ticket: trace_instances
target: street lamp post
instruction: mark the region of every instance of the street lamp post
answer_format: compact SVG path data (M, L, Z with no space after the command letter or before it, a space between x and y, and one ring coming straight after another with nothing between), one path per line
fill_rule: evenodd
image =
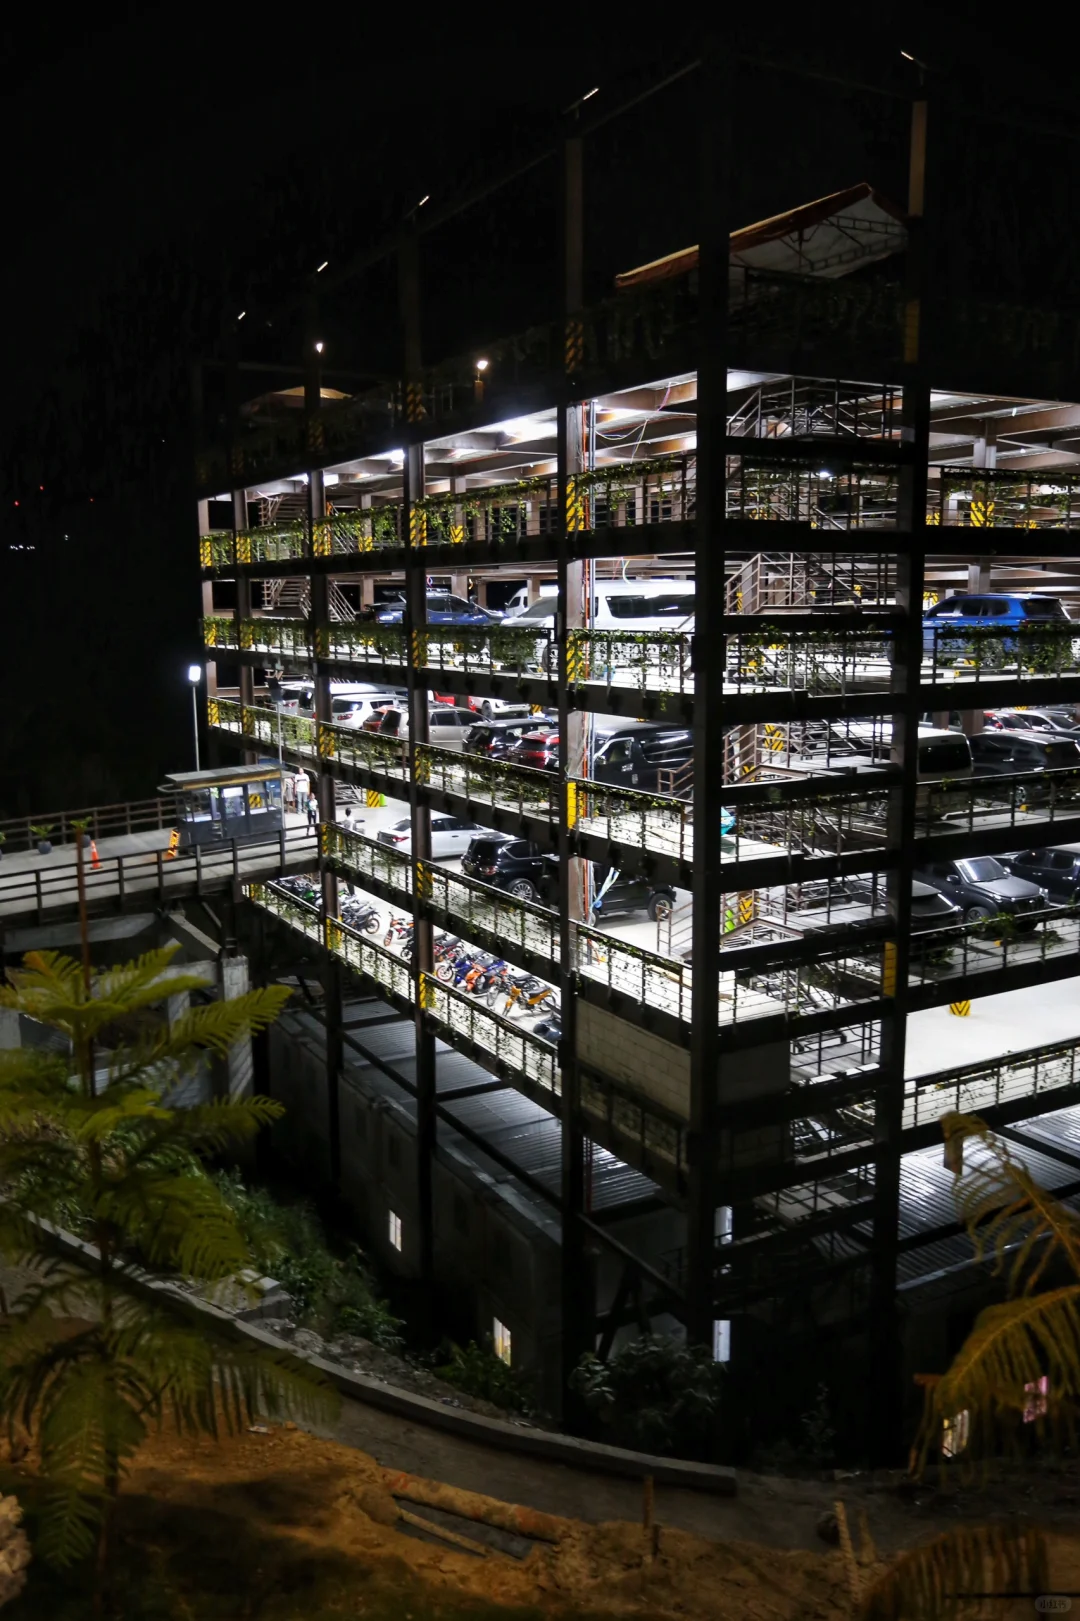
M190 664L188 670L188 678L191 686L192 702L195 767L197 772L200 768L197 695L198 687L202 677L202 666L197 664Z

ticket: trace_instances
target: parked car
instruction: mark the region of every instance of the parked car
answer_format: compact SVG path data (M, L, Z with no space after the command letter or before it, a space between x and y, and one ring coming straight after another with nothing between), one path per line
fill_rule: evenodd
M450 694L432 693L436 703L453 705L467 708L476 715L486 720L497 718L516 718L527 719L531 717L532 707L530 702L472 695L460 696Z
M1023 789L1027 799L1037 801L1047 798L1050 792L1050 783L1038 780L1039 774L1080 766L1080 744L1072 738L1055 734L1003 730L980 733L970 740L975 776L1031 774L1034 780ZM1060 791L1067 792L1080 790L1080 778L1074 783L1067 778Z
M693 734L689 729L649 723L631 723L612 732L596 748L590 775L593 780L650 792L671 792L690 798L692 784Z
M1001 862L1014 876L1026 879L1046 890L1050 898L1063 904L1074 904L1080 901L1080 846L1057 846L1016 852L1001 856Z
M984 712L984 729L1047 732L1068 736L1076 736L1080 730L1073 716L1068 711L999 709Z
M432 625L492 626L501 623L501 616L479 606L460 596L443 592L428 592L427 597L427 624ZM403 597L400 601L391 602L377 609L374 616L377 623L390 625L403 623L406 605Z
M379 719L388 707L401 703L402 695L394 690L372 691L359 689L353 693L331 693L331 720L334 724L362 728L370 720Z
M965 922L975 922L1001 915L1019 919L1047 911L1048 894L1046 888L1011 874L995 857L981 856L960 860L931 862L916 873L918 880L938 890L962 910Z
M428 713L429 741L443 748L463 750L466 731L474 724L474 716L466 709L437 704L431 706ZM403 708L390 708L385 711L378 729L380 736L397 739L405 743L409 738L408 712Z
M635 580L594 580L590 629L635 632L654 630L692 633L694 629L695 581L683 579L646 578ZM557 607L556 596L544 596L516 615L512 622L515 629L535 627L542 632L553 631ZM558 651L545 635L540 635L536 645L536 661L543 668L554 669Z
M1068 625L1068 614L1059 599L1034 593L988 593L984 594L953 594L923 612L924 653L949 658L969 654L978 640L969 633L990 630L1019 630L1058 621ZM1007 649L1010 645L1009 637L1002 640Z
M434 859L454 858L466 852L474 838L485 831L481 825L471 821L440 813L431 813L431 852ZM378 841L407 854L412 850L410 821L406 818L378 832Z
M557 875L558 857L542 851L533 841L495 833L486 832L472 840L461 864L463 874L505 891L519 900L536 901L548 897L550 884Z
M505 758L510 763L554 772L559 769L559 739L557 731L531 729L522 733L518 740L506 751Z
M963 916L961 907L947 895L936 889L930 884L914 880L912 886L911 917L911 936L928 934L960 923Z
M505 758L511 748L527 734L540 733L547 729L557 730L553 724L548 729L533 716L526 720L514 720L496 719L471 726L466 732L464 742L465 751L486 758Z
M643 877L635 875L624 875L617 871L611 879L612 869L598 865L593 867L593 878L596 885L596 893L593 905L594 920L599 921L618 914L645 911L651 920L658 921L669 916L675 905L676 893L671 886L653 884Z
M648 792L664 792L689 797L694 738L690 729L655 723L631 722L609 724L597 730L590 778L595 781ZM506 757L513 763L554 771L560 766L559 740L557 732L532 731L524 734Z

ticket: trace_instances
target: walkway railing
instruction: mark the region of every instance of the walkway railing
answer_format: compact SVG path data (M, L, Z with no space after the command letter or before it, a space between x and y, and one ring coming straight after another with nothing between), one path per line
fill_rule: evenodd
M471 927L479 928L498 938L511 960L515 949L526 950L556 966L559 961L559 915L535 903L516 899L505 892L433 864L420 863L422 893L431 904L449 914L464 932Z
M561 1094L561 1078L554 1046L488 1010L474 999L426 974L421 979L423 1007L433 1022L450 1032L463 1037L507 1067L556 1097Z
M86 835L97 841L111 837L170 828L176 824L177 804L175 795L165 795L146 800L45 813L29 817L17 817L0 821L0 851L9 856L24 850L37 850L42 829L47 829L47 838L55 845L74 844L78 831L76 824L85 824ZM0 878L4 870L0 864Z
M340 824L324 822L321 826L322 851L326 856L337 858L361 879L365 877L373 878L394 889L403 896L411 896L413 889L413 861L410 855L382 842L346 828Z
M1080 1041L1073 1039L972 1064L956 1070L914 1077L906 1080L903 1123L905 1129L933 1123L952 1111L981 1114L991 1108L1023 1099L1034 1098L1080 1085Z
M524 815L547 817L556 815L559 781L551 772L487 760L426 744L419 744L415 751L416 762L415 775L418 784L460 796L477 805L513 809Z
M413 978L408 964L381 945L337 919L323 919L321 908L298 897L271 882L246 884L243 891L246 896L287 923L310 940L335 955L357 972L368 976L387 990L408 1001L413 1001Z
M298 870L316 858L318 846L313 832L306 828L282 829L278 836L249 842L235 840L181 850L173 857L167 855L167 837L163 832L159 847L114 855L101 852L96 869L87 857L84 867L86 902L91 913L128 910L134 904L167 905L189 895L220 890L235 881ZM43 921L51 912L76 908L78 897L76 860L56 864L43 857L40 863L24 870L4 863L0 873L0 922L11 924L29 919Z

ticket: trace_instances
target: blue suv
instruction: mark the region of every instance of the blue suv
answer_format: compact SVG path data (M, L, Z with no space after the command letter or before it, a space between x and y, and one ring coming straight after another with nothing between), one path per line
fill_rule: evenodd
M502 623L502 616L489 611L459 596L443 592L429 592L427 596L427 621L429 625L493 626ZM398 602L392 602L376 609L375 618L379 624L394 625L402 623L405 609L404 598Z
M938 658L974 654L979 646L991 647L997 638L986 638L985 642L965 632L1032 629L1052 623L1070 623L1062 602L1054 597L1026 593L1022 594L953 594L923 613L923 643L925 656L933 656L936 647ZM1008 638L1002 638L1002 646L1012 648ZM945 631L961 633L955 637Z

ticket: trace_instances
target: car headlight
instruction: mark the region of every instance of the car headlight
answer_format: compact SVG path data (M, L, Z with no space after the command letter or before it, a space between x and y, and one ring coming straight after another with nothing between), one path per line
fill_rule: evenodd
M1040 898L1046 901L1049 897L1049 893L1047 889L1043 887L1039 887L1038 893Z

